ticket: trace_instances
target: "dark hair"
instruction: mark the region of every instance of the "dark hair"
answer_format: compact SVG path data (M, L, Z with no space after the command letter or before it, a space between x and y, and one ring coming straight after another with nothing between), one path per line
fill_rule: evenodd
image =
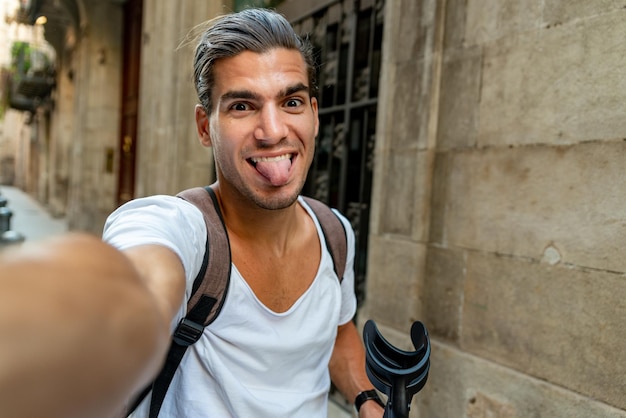
M208 27L201 36L195 51L194 62L194 82L198 97L206 112L210 114L213 110L212 91L214 84L214 63L220 59L232 57L242 52L247 51L262 53L274 48L286 48L300 51L307 67L309 90L310 97L317 97L316 70L312 47L308 41L301 38L297 35L290 24L283 16L272 10L257 8L250 8L239 12L220 16L207 22Z

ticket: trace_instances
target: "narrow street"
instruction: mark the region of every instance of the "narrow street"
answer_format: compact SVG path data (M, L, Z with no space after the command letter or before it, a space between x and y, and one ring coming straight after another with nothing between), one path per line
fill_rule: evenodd
M53 218L46 210L46 209L33 198L19 189L15 187L0 185L0 195L7 199L7 207L12 211L11 222L11 230L15 231L21 234L29 241L37 240L57 235L67 231L67 224L66 220L62 218L58 219Z

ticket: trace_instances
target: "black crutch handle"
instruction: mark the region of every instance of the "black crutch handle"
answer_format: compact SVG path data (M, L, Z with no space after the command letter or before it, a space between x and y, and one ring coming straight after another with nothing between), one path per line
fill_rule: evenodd
M418 321L413 323L411 329L411 339L416 351L406 351L396 348L382 336L373 320L368 320L364 326L363 335L366 353L366 372L373 385L381 392L387 395L387 403L385 410L384 418L408 418L412 397L423 388L427 380L430 364L430 343L428 333L424 325Z

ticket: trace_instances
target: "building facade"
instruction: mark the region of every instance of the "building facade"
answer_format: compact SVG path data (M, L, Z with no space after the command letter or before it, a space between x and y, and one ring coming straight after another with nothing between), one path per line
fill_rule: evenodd
M623 116L626 99L626 11L620 2L556 0L287 0L271 3L313 41L323 62L320 71L320 132L316 159L306 192L326 200L348 215L358 236L359 325L373 318L387 339L410 351L409 328L415 320L423 321L430 333L432 348L430 381L413 399L411 417L554 417L559 418L626 417L626 264L622 255L626 234L626 120ZM212 155L198 144L192 117L196 99L192 84L189 30L206 19L251 2L191 0L32 0L25 3L20 19L30 24L46 13L46 39L56 50L56 81L51 106L32 112L27 138L39 163L23 187L56 213L66 215L72 228L99 233L108 213L130 198L166 193L213 182Z

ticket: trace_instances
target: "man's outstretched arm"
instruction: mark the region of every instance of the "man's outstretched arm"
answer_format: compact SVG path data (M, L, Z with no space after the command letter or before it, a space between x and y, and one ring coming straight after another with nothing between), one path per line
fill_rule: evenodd
M125 255L95 237L82 234L70 234L53 239L0 251L0 403L3 417L110 417L117 412L130 395L142 389L158 372L170 341L169 324L184 291L184 274L179 260L173 252L158 246L139 247Z
M339 327L334 349L329 366L332 381L346 399L352 402L361 391L374 389L368 378L365 369L365 351L356 327L352 321L351 321ZM361 406L359 417L366 418L382 418L384 410L375 401L367 401Z

